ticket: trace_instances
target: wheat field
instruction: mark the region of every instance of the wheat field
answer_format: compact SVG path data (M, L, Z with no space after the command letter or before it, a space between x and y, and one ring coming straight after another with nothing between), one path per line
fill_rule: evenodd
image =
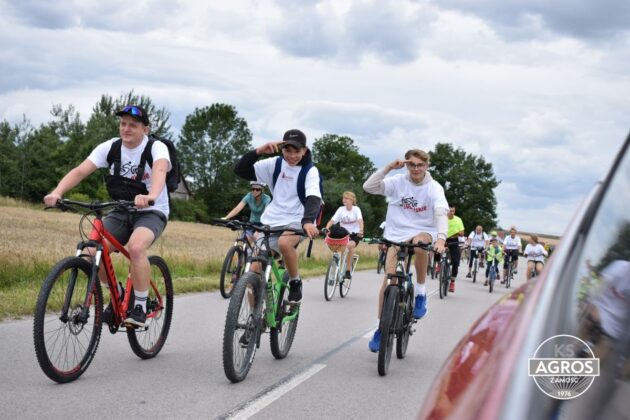
M81 238L79 228L81 215L55 210L43 211L41 207L4 199L0 201L0 319L7 316L18 316L32 313L39 287L52 266L61 259L75 254L76 245ZM160 238L150 247L149 254L161 255L168 263L172 273L176 293L211 290L217 289L220 269L226 252L238 234L225 228L202 224L171 221ZM300 267L303 276L323 275L331 253L321 239L316 239L313 245L312 258L306 259L307 241L300 245ZM359 267L366 268L374 267L378 251L375 246L361 245L358 252L361 256ZM127 271L126 262L120 255L113 255L119 280L125 278ZM89 221L84 221L83 225L86 235L90 229Z

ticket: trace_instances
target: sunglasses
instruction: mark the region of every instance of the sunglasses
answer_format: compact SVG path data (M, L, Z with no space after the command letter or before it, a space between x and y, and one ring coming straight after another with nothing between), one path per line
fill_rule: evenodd
M262 191L262 188L253 188L250 190L255 191Z
M128 113L134 116L141 117L143 116L143 114L141 110L135 106L125 106L127 107L123 108L122 112L127 113Z

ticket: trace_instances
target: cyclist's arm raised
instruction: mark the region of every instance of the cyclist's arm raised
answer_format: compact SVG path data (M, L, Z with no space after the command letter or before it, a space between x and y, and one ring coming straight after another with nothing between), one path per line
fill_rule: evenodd
M94 172L98 168L93 162L88 159L86 159L79 165L68 172L60 181L54 190L44 197L44 202L47 206L51 207L55 206L57 202L63 195L81 182L85 178Z
M385 195L385 184L383 181L385 177L391 170L403 168L407 160L398 159L393 161L384 168L377 171L368 178L363 185L363 189L367 192L371 194Z

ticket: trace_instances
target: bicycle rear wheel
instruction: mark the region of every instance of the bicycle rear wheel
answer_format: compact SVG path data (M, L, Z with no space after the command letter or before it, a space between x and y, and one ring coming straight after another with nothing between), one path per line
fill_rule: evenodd
M223 365L226 376L232 383L240 382L246 377L253 362L261 329L263 306L261 295L260 275L254 272L246 272L235 285L229 304L225 324L223 342Z
M143 359L148 359L156 356L161 350L164 345L170 329L173 307L173 289L172 280L169 268L164 259L158 256L149 256L149 262L151 270L149 294L147 300L147 319L145 328L127 328L127 337L130 345L134 353L139 357Z
M404 299L404 305L402 313L402 319L400 320L401 326L400 330L397 334L396 347L396 354L398 359L402 359L405 357L411 333L413 322L414 296L412 287L406 292Z
M338 276L339 272L339 258L336 253L332 255L325 277L324 282L324 292L325 300L329 301L333 298L337 283Z
M44 373L51 379L60 383L70 382L81 376L91 363L98 347L102 326L101 322L103 301L100 282L96 281L89 304L87 320L82 320L85 299L92 272L92 265L85 259L77 257L69 257L60 261L50 272L41 287L36 304L33 332L35 350L38 362ZM63 311L66 302L68 303L67 310Z
M378 372L381 377L387 374L390 362L396 330L396 322L398 310L397 306L399 293L398 286L390 285L385 291L385 296L382 311L380 325L381 337L378 358Z
M288 355L294 339L298 322L300 305L295 305L289 304L285 298L286 288L281 287L278 298L278 305L276 315L276 327L270 329L270 343L272 355L277 359L283 359ZM285 272L284 277L285 282L289 281L288 273Z
M242 247L238 245L233 245L228 251L224 260L220 276L220 293L226 299L230 297L233 291L233 288L237 280L242 276L245 266L245 253Z

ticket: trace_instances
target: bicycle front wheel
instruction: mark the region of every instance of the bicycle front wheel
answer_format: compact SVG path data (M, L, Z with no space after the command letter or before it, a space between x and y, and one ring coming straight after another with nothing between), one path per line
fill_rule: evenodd
M324 294L326 301L330 301L333 297L336 288L339 271L339 259L334 253L327 269L324 284Z
M489 293L492 293L493 291L493 287L496 276L496 273L493 267L490 269L489 280Z
M147 300L147 312L146 327L142 328L127 328L127 335L129 343L134 353L139 357L143 359L148 359L156 356L163 347L169 332L172 317L173 305L173 287L170 271L165 261L160 256L150 256L149 260L151 272L149 294Z
M439 293L440 299L442 299L447 296L448 289L449 273L448 266L445 261L444 263L443 261L440 273L439 282Z
M473 266L472 281L474 283L476 282L476 278L478 269L478 261L476 257L474 260Z
M234 244L228 251L224 260L220 275L220 292L223 297L227 299L232 295L234 285L238 279L242 276L245 266L245 253L242 247Z
M403 314L401 322L402 323L400 331L397 333L396 348L396 354L398 359L402 359L405 357L411 333L413 322L414 296L412 289L409 289L405 295L403 305Z
M285 297L287 291L286 287L282 287L278 297L278 306L276 312L276 327L270 329L270 343L272 355L277 359L282 359L286 357L292 345L296 332L299 316L300 305L289 304ZM285 271L284 278L285 282L289 281L288 273Z
M246 272L235 285L229 304L225 324L223 342L223 365L226 376L233 383L242 381L247 375L253 361L258 342L262 320L263 307L260 284L260 275L254 272Z
M87 260L77 257L69 257L62 260L54 267L45 280L40 290L36 305L33 333L35 350L38 362L44 373L51 379L60 383L70 382L80 377L90 364L96 352L101 335L102 299L100 284L97 280L88 302L89 308L84 308L86 295L92 272L92 266Z
M396 330L396 321L398 310L397 304L399 291L397 286L389 285L385 292L385 297L382 310L380 325L381 337L378 358L378 372L381 377L387 374L391 358Z

